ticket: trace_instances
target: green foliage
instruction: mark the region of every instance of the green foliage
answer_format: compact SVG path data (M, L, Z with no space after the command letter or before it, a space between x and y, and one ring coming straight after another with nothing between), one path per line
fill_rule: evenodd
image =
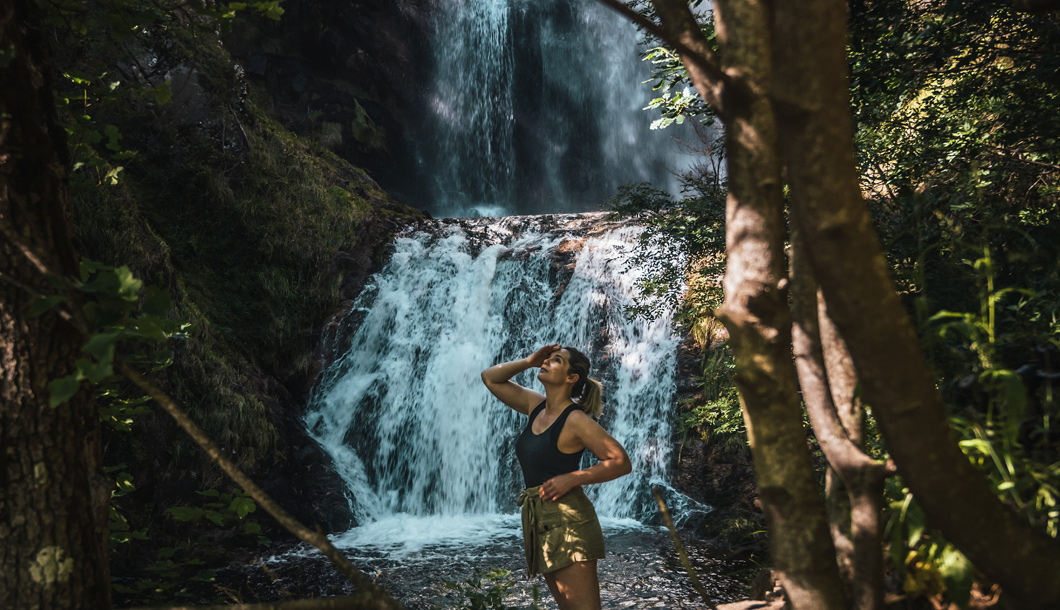
M454 605L447 605L446 608L456 608L462 610L521 610L523 606L511 606L506 604L505 600L516 585L516 581L511 576L511 570L496 568L487 571L483 571L476 569L473 576L459 582L443 580L443 589L454 591L458 595L458 599ZM525 609L530 610L538 610L540 606L540 592L536 583L532 588L532 604Z
M167 512L172 518L182 522L190 522L207 520L218 526L229 528L236 525L241 525L242 533L257 537L258 543L267 546L271 543L268 538L260 535L261 529L260 525L255 522L243 519L256 510L256 505L252 498L241 490L236 490L230 493L222 493L215 489L195 492L211 500L200 506L180 506L167 508Z
M926 340L933 346L936 360L947 364L957 378L940 384L951 409L950 420L963 453L984 473L995 493L1032 524L1056 539L1060 523L1060 492L1060 461L1053 437L1057 427L1056 389L1047 382L1032 392L1025 380L1043 372L1035 367L1024 368L1024 374L1003 366L1007 346L1027 344L1028 336L1007 330L1020 327L1001 314L1007 301L1016 301L1010 312L1022 311L1024 300L1041 298L1033 291L1011 287L997 289L994 281L998 271L987 248L981 258L968 262L979 276L979 309L971 312L941 311L930 318L933 332ZM911 596L946 597L965 608L974 576L974 567L936 531L926 527L924 517L911 494L897 478L888 482L889 511L888 528L892 563L903 577L904 591ZM1055 348L1057 333L1053 332L1036 339Z
M147 540L148 536L145 528L133 530L126 516L117 507L114 501L128 494L136 489L131 475L126 471L126 464L122 463L114 466L104 468L105 473L115 473L115 488L111 493L111 501L109 507L109 529L110 533L109 544L112 549L121 544L127 543L133 540Z
M659 41L649 36L646 39L642 61L650 62L652 66L652 78L648 81L656 95L643 110L658 110L661 116L651 122L651 129L663 129L674 124L681 125L688 119L692 119L704 125L714 125L716 117L693 87L679 55L667 46L659 46ZM717 46L713 12L708 12L700 19L699 23L710 47L716 50ZM632 3L644 14L650 18L654 15L654 6L644 1ZM699 0L691 3L694 7L700 5Z
M1057 295L1058 226L1057 195L1060 184L1060 149L1055 138L1060 131L1060 67L1058 56L1060 32L1049 17L1018 12L1009 5L989 0L917 4L894 0L875 0L851 5L851 91L863 184L902 291L912 296L919 321L925 324L935 310L958 310L976 290L977 270L963 261L978 259L987 249L1004 272L995 275L996 290L1018 285L1034 293ZM1055 299L1045 298L1036 320L1023 319L1021 333L1040 334L1055 309Z
M31 305L31 314L40 315L76 297L74 315L82 316L92 334L82 349L89 358L78 358L75 372L48 383L51 407L55 407L69 400L85 380L96 385L112 377L118 344L141 346L146 344L157 348L173 337L182 338L188 326L165 317L169 309L169 294L152 286L142 291L142 282L134 277L128 267L111 267L86 259L82 259L80 278L51 278L56 290L68 289L66 293L38 297ZM149 354L136 354L135 347L127 358L134 361L168 361L171 352L154 350Z
M924 514L907 488L903 487L899 478L893 476L887 483L888 510L889 516L885 534L889 542L889 551L892 563L901 578L903 591L911 597L944 597L964 608L968 605L975 576L974 567L962 553L943 539L940 533L927 527Z
M1056 389L1048 379L1050 364L1024 366L1018 371L1005 367L1005 354L1014 352L1013 347L1028 343L1019 323L1009 317L1024 310L1026 301L1042 298L1033 291L1012 287L998 289L994 280L999 272L986 249L983 257L972 263L980 279L979 310L972 312L941 311L930 319L934 325L936 354L947 359L956 378L945 380L944 393L951 405L951 422L959 436L961 449L988 477L997 495L1010 503L1033 524L1041 526L1054 538L1060 533L1060 508L1057 504L1060 481L1060 455L1050 438L1056 435L1059 406ZM1058 337L1055 326L1043 336L1029 338L1043 345L1043 354L1055 353ZM1032 392L1030 383L1046 379Z
M685 401L677 418L677 429L685 440L690 432L707 442L720 442L730 449L734 449L734 444L746 443L746 431L738 396L732 377L735 371L735 366L731 351L727 349L716 349L707 352L704 357L703 366L703 375L700 381L700 392L693 398Z
M1053 15L1023 13L998 0L963 0L939 3L898 0L859 0L850 4L850 71L857 154L864 193L900 291L913 316L963 452L981 469L997 495L1033 524L1057 538L1058 518L1060 399L1055 383L1060 357L1060 196L1060 32ZM974 571L967 559L923 523L923 514L898 480L888 487L890 552L907 594L967 603ZM660 128L677 122L679 116L702 121L709 115L693 101L679 61L673 51L649 43L647 57L656 68L653 88L659 93L649 108L663 113L652 125ZM734 420L735 410L713 408L709 401L681 415L682 428ZM887 458L870 416L866 418L868 446L875 458ZM669 207L631 189L622 196L650 210ZM672 273L661 280L680 293L682 273ZM705 33L713 29L701 18Z
M246 99L248 86L217 38L240 11L278 18L282 5L276 1L197 5L145 3L135 0L110 0L91 6L64 0L44 7L54 31L60 73L58 106L71 143L73 193L80 250L114 268L125 266L148 283L165 288L172 300L173 316L189 323L185 338L171 354L175 366L160 376L163 385L213 439L232 450L242 468L252 468L277 459L278 434L268 415L268 402L284 399L286 392L265 378L294 389L303 386L311 364L315 326L338 307L342 277L334 262L340 249L357 245L362 225L383 205L392 205L398 215L404 213L361 171L269 120L264 109ZM209 485L220 478L188 440L181 438L162 456L162 467L205 472ZM56 390L70 392L83 383L74 377L57 384ZM82 378L102 376L107 370L86 368L94 361L87 356ZM158 452L131 437L122 441L145 453ZM201 114L188 119L188 108L201 109Z
M674 200L669 194L642 183L622 186L608 205L615 216L637 219L645 228L627 266L643 270L646 278L640 283L641 294L629 309L627 314L653 319L666 310L677 310L677 325L690 328L711 315L722 299L720 280L724 267L724 201L725 185L715 167L697 167L682 177L684 199Z
M201 525L200 534L194 541L180 536L168 546L163 546L155 552L154 561L146 566L139 577L116 580L113 584L114 591L125 596L124 603L142 605L173 602L178 599L194 600L197 596L192 592L203 583L211 583L216 578L210 563L213 558L211 548L219 536L227 537L226 547L234 543L267 546L272 543L261 532L261 525L247 517L256 510L256 503L242 491L222 492L215 489L197 492L203 499L202 505L169 507L166 512L171 518L180 523ZM128 539L149 541L149 537L141 529ZM157 531L152 537L159 539L167 537ZM231 551L227 548L219 552L225 554Z

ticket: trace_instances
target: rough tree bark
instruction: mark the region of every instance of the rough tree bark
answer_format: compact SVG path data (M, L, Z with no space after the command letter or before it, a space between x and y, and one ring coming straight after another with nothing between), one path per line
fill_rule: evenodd
M1056 543L1034 529L1000 502L954 442L944 409L911 324L899 300L860 192L854 156L846 72L846 4L837 0L776 3L773 33L776 47L774 92L781 130L780 139L791 188L794 216L804 232L813 270L825 296L832 319L848 345L868 403L873 407L882 435L902 477L909 486L930 521L978 567L1020 600L1021 608L1056 608L1060 600L1060 554Z
M783 251L785 227L774 114L765 90L771 78L770 9L767 2L722 0L717 3L715 17L720 53L727 59L721 70L730 82L713 81L699 62L683 57L698 91L708 102L713 99L724 123L729 185L726 216L727 268L724 280L725 303L717 312L729 331L737 368L736 378L759 483L759 496L770 532L771 556L793 608L818 610L846 608L846 600L836 564L835 555L806 442L794 371L791 365L791 324L787 301L786 263ZM654 0L656 10L667 33L693 49L710 49L685 1Z
M75 276L77 268L70 235L71 206L64 133L57 121L50 76L51 59L32 13L37 5L29 0L4 0L0 2L0 226L0 338L0 596L0 608L110 608L106 549L105 486L102 503L93 501L92 488L99 464L99 421L87 392L82 391L57 409L49 406L48 382L71 372L83 342L81 332L53 312L34 318L26 315L33 293L53 292L42 270L48 267Z

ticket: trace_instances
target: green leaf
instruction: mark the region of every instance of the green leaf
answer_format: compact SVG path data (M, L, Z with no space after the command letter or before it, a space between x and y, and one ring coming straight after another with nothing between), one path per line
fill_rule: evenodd
M124 166L116 166L107 172L103 180L109 185L114 186L118 184L123 176L124 170Z
M116 152L121 149L119 142L122 138L120 131L115 125L109 124L104 127L104 133L108 140L105 146L110 150Z
M261 527L258 523L250 522L246 522L244 525L244 533L253 535L261 533Z
M136 279L129 268L124 265L115 269L114 273L118 283L118 293L120 297L127 301L137 301L137 295L143 284L141 280Z
M960 447L966 454L973 451L988 456L992 453L990 445L985 439L965 439L958 442Z
M1026 388L1018 374L1013 371L1004 369L992 369L983 372L979 378L982 382L991 386L998 390L1010 410L1010 415L1018 418L1025 410L1027 399Z
M135 490L136 488L132 481L132 476L128 473L122 473L117 477L116 484L118 490L124 493L128 493Z
M960 607L967 607L974 578L974 566L962 553L952 546L947 545L943 550L938 561L939 572L945 584L948 597Z
M250 513L255 512L256 508L256 504L251 498L243 497L237 497L232 500L229 508L238 515L239 519L242 519Z
M165 320L160 319L155 316L147 316L137 320L134 326L130 327L129 331L146 340L160 343L165 341L169 336L163 327L168 325Z
M175 520L186 522L201 519L204 515L205 510L195 507L172 507L166 510Z
M115 344L122 334L122 330L108 333L98 333L92 336L88 342L83 346L83 351L91 355L98 361L102 363L109 363L113 361L115 349Z
M220 496L220 492L216 489L211 489L203 491L197 491L196 494L208 497L213 497L215 498Z
M101 263L86 258L82 258L79 265L80 269L81 282L83 283L88 281L89 277L94 273L107 267Z
M106 362L96 363L88 359L77 359L77 366L78 374L81 379L87 379L96 385L114 374L111 361Z
M67 401L77 392L80 384L80 377L76 374L71 374L53 381L48 384L48 389L50 393L50 406L54 408Z
M37 317L49 310L66 298L61 295L53 295L51 296L39 296L32 300L29 306L29 315L32 317Z

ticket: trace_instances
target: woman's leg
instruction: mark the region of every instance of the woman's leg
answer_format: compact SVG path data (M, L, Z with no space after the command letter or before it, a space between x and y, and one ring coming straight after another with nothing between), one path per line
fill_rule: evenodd
M597 573L597 560L589 560L576 563L544 575L552 594L558 605L560 610L601 610L601 605L599 583Z

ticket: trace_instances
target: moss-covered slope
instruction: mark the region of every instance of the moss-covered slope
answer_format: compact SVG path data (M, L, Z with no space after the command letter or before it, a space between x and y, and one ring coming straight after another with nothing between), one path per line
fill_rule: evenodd
M127 265L146 282L167 288L173 296L172 316L190 324L187 337L176 346L173 365L155 374L166 389L221 446L303 519L337 529L350 524L340 485L329 480L319 451L304 437L298 417L314 372L314 347L324 321L356 293L362 278L378 264L394 231L421 213L392 201L365 172L336 156L317 142L293 134L267 115L272 101L252 86L216 36L198 27L194 20L167 19L159 35L120 41L87 35L59 48L59 68L86 74L111 73L119 97L72 113L88 112L101 133L110 124L121 134L121 148L136 151L135 158L119 161L103 142L92 142L73 130L71 145L103 167L81 166L75 173L76 231L82 255L108 264ZM139 489L124 500L130 512L157 510L199 489L228 484L176 427L160 415L141 415L134 421L132 433L112 433L105 458L109 464L124 463ZM166 82L173 97L168 103L148 93ZM116 185L104 175L121 163L124 168ZM129 65L143 66L149 59L154 67L149 73Z

